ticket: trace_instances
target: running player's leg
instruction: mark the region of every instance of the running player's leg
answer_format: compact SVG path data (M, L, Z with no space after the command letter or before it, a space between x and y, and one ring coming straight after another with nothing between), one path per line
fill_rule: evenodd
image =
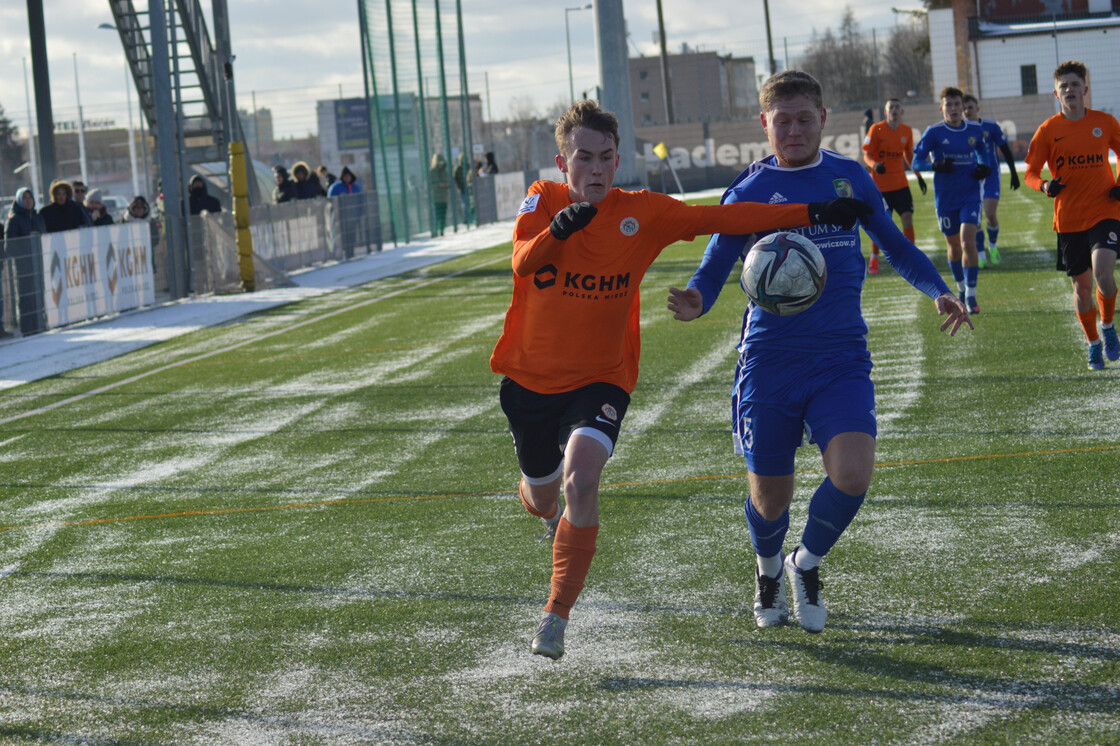
M549 520L555 521L560 511L559 504L563 457L560 440L561 417L565 404L565 395L542 395L527 389L506 377L501 383L500 402L508 421L521 473L518 490L521 501L527 512L542 519L545 523L547 532Z
M1103 347L1097 327L1097 307L1094 302L1093 283L1093 271L1091 262L1090 239L1090 231L1083 231L1072 233L1057 233L1058 243L1059 269L1063 269L1070 278L1073 292L1073 303L1076 315L1088 342L1088 367L1092 370L1100 370L1105 367L1104 362Z
M912 243L916 243L916 236L913 219L913 211L901 213L900 217L902 226L902 231L906 238Z
M985 196L983 200L983 208L988 245L988 259L992 265L998 265L1001 260L997 244L999 233L998 208L999 202L998 190L993 191L990 185L991 176L985 185ZM996 169L993 174L996 178L996 183L998 184L999 169ZM988 196L994 193L996 196Z
M970 313L979 313L979 307L976 301L979 264L978 259L976 239L979 223L980 204L960 210L961 232L962 262L964 271L966 288L966 304L969 308Z
M1117 284L1115 274L1117 255L1117 242L1107 234L1096 245L1092 253L1092 268L1096 286L1095 296L1100 315L1101 327L1105 356L1112 361L1120 360L1120 339L1114 324L1114 318L1117 295ZM1113 231L1110 236L1115 236L1117 232Z
M961 224L958 216L951 213L939 214L939 226L946 240L947 246L947 259L953 279L957 286L960 299L962 303L966 302L966 285L963 261L963 251L961 237Z
M789 526L789 508L794 492L794 464L796 451L803 439L802 394L798 385L802 375L774 375L776 362L769 368L765 357L753 356L737 372L733 408L733 428L737 451L746 457L750 490L744 509L756 562L756 589L753 609L757 627L769 627L784 624L788 618L788 607L783 580L783 545Z

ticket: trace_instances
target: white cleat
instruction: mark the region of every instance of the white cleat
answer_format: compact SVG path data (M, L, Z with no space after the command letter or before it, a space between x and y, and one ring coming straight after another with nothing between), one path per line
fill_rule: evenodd
M756 591L754 599L753 611L756 623L759 628L765 628L785 625L789 617L789 611L785 589L783 574L779 573L777 577L772 578L762 574L756 565Z
M539 537L542 542L553 542L561 518L563 514L563 508L558 503L556 513L551 519L542 518L540 519L544 527L545 533Z
M808 632L819 633L824 629L828 614L819 590L824 587L819 578L819 568L808 570L800 570L793 561L797 550L785 557L784 564L793 597L793 613L799 625Z
M536 655L541 655L556 660L562 657L565 651L564 644L564 635L568 620L564 619L553 613L546 613L540 622L531 644L531 652Z

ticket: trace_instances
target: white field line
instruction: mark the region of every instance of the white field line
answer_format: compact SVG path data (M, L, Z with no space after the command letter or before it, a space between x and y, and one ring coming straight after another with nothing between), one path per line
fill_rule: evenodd
M919 322L919 305L924 297L918 299L908 292L900 295L877 299L864 309L864 316L870 328L883 327L898 330L894 333L879 335L872 356L874 364L872 376L875 383L876 415L880 427L891 424L902 416L921 396L924 353L921 347L921 335L914 332L914 325Z
M494 259L447 275L426 280L416 284L328 312L218 349L214 349L191 358L183 359L65 399L25 412L0 419L0 425L45 413L135 382L183 365L193 363L271 338L339 315L419 289L498 262L508 261L508 257L501 256Z

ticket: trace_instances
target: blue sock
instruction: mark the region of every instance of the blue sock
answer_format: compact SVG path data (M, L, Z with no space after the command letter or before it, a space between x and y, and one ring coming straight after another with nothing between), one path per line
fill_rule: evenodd
M950 270L954 280L959 283L965 280L964 268L961 261L949 261Z
M982 230L978 230L976 240L977 248L978 252L982 252L985 250L984 233Z
M971 267L964 267L965 279L968 290L968 296L973 297L976 295L976 290L979 268L975 266Z
M780 554L789 525L789 513L787 509L777 520L768 521L756 511L749 496L745 505L745 514L749 527L750 534L755 553L762 557L772 557Z
M802 544L809 552L824 557L834 545L855 516L863 502L866 493L854 497L842 492L833 485L830 479L826 478L818 488L811 499L809 507L808 519L802 537Z
M989 225L987 228L987 234L989 243L993 244L997 244L998 240L999 230L999 226L993 227Z

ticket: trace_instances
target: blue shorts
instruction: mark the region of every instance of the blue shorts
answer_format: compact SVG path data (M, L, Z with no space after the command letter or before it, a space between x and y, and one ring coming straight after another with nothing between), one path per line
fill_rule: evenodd
M938 208L937 212L939 224L942 233L947 236L958 235L962 224L970 224L979 225L981 208L981 202L968 207Z
M749 471L765 477L793 474L796 449L803 443L803 431L823 453L834 436L847 432L864 432L876 438L877 430L874 403L874 386L870 377L872 365L868 350L861 349L848 352L821 353L774 351L751 351L740 355L732 397L733 425L736 452L745 455Z
M992 173L981 182L981 199L1000 199L1001 193L1001 172L999 167L994 167Z

